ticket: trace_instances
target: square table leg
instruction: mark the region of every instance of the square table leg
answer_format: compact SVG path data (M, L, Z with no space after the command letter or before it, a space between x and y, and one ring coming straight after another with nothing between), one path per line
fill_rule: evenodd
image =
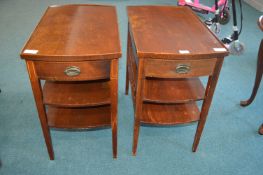
M42 90L41 86L40 81L36 73L36 72L33 61L26 61L28 71L31 84L33 93L35 99L36 105L38 112L41 125L43 134L45 139L46 146L49 154L50 160L54 160L54 154L52 145L52 141L51 139L49 125L48 127L46 112L45 107L43 103L43 99Z
M111 70L110 74L111 88L111 120L112 134L112 138L113 156L115 158L117 158L117 123L118 105L118 59L113 59L111 62Z

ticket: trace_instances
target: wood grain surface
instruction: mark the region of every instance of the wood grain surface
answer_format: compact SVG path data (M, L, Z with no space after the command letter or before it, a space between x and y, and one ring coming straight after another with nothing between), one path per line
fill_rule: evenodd
M182 58L180 59L199 58L197 59L211 58L211 55L217 57L223 57L229 54L227 50L220 52L215 52L213 48L222 48L226 49L219 39L204 25L200 21L198 17L188 7L166 6L129 6L127 8L130 26L139 58L151 58L164 59L162 58L171 59L175 59ZM189 54L180 54L180 51L185 51L185 50L189 51Z
M158 79L152 78L154 79L146 79L145 81L145 85L144 90L143 99L145 102L158 103L162 103L166 104L171 103L185 103L193 101L202 100L204 99L205 91L205 90L199 78L180 79L176 80L172 79Z
M49 105L60 107L86 107L93 106L110 105L111 100L110 99L110 82L108 81L92 81L70 82L58 82L46 81L46 82L43 89L43 100L44 104Z
M143 104L143 111L141 117L141 123L151 124L156 125L166 125L183 124L199 120L200 113L198 108L194 101L193 103L178 104L174 105L153 104Z
M49 107L47 111L48 121L48 125L51 127L55 128L72 129L84 129L88 128L101 127L110 126L111 122L110 115L110 106L104 106L106 107L86 108L61 108Z
M21 53L21 57L26 59L52 61L77 61L97 59L108 59L119 58L121 55L116 11L114 6L83 5L73 5L51 6L47 9L44 15L34 31ZM26 50L37 50L36 54L27 53Z

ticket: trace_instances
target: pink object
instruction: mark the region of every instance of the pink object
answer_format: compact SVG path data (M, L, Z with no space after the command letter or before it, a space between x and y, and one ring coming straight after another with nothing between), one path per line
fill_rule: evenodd
M215 5L211 6L213 7L206 6L200 3L199 0L193 0L195 1L189 0L178 0L178 5L181 6L190 6L193 10L206 13L215 13ZM218 8L221 10L223 10L227 5L228 3L227 1L229 0L219 0L218 3ZM226 6L225 5L226 3Z

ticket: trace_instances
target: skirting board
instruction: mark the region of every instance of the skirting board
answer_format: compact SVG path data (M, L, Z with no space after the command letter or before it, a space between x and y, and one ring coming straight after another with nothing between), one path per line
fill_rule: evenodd
M263 12L263 0L244 0L246 3L258 10L262 12Z

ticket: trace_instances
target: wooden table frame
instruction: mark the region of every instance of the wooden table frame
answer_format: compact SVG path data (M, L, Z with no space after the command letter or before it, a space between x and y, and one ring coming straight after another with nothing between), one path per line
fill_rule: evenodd
M118 60L121 56L121 52L118 32L116 11L114 6L108 6L84 5L75 5L53 6L48 8L42 19L31 36L21 53L21 58L25 59L39 117L46 145L50 159L54 161L54 154L50 132L50 128L73 129L85 129L101 127L111 127L112 131L112 141L113 157L117 159L117 142L118 88ZM96 38L97 35L106 36L101 38L105 42L99 41L96 46L92 43ZM75 18L71 13L78 13L79 18ZM82 25L83 20L88 20L89 23ZM102 18L96 19L96 14L100 14ZM75 34L74 39L66 33ZM34 53L33 47L39 52ZM90 24L95 31L91 31ZM61 33L56 32L52 33L53 29ZM42 79L45 84L41 85ZM101 22L106 19L108 20L103 23ZM67 30L72 28L72 32ZM94 13L85 13L90 11Z
M185 121L177 121L173 119L168 120L164 122L158 121L156 119L157 117L149 122L145 122L142 118L143 114L143 105L147 103L145 95L145 87L148 77L156 77L155 74L151 74L147 73L147 64L148 64L157 60L160 62L160 66L156 64L156 69L164 70L161 65L163 60L168 60L170 59L163 58L161 54L155 53L152 56L146 55L150 53L146 53L144 54L141 48L136 46L136 41L143 47L141 39L137 37L135 42L133 34L137 32L133 31L131 25L129 22L128 28L127 51L127 64L125 93L127 96L129 89L129 83L130 81L133 101L134 107L134 127L133 144L132 151L133 155L136 155L138 140L140 124L145 123L161 125L171 125L190 122L198 120L198 124L192 148L192 150L194 153L197 149L206 121L209 110L220 72L223 63L224 57L228 53L224 51L224 55L218 54L216 58L213 54L203 56L209 58L214 58L216 59L214 67L210 74L208 74L208 81L203 98L198 100L203 100L200 116L196 119L185 119ZM149 6L141 7L128 7L128 12L130 20L134 22L134 28L139 27L138 31L144 30L136 25L140 23L139 19L140 15L135 12L138 10L140 14L140 8L146 10ZM194 76L198 76L198 73L190 76L186 75L177 75L173 73L171 75L157 75L157 78L177 78L181 78ZM146 23L149 22L145 19L148 14L142 10L143 18L144 22ZM182 101L176 101L167 102L169 101L164 102L172 104L175 102L183 103ZM149 100L150 103L158 103L158 98L157 100L153 101ZM183 62L187 60L182 59L178 59ZM186 99L183 102L191 102ZM158 11L157 7L149 7L149 8L156 8ZM160 118L165 116L160 114ZM177 57L175 54L174 62ZM167 55L163 56L167 58ZM151 45L151 42L148 44ZM141 33L137 35L141 35ZM160 98L159 102L161 102Z

